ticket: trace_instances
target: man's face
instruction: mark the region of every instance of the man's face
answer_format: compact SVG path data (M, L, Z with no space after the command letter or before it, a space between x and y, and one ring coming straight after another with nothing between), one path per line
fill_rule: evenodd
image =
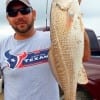
M25 5L19 2L18 3L14 3L11 8L9 12L8 13L7 17L10 24L16 32L24 34L22 33L26 33L33 27L34 23L34 22L36 15L35 11L31 8L26 7ZM29 11L30 9L30 12L25 12L28 11Z

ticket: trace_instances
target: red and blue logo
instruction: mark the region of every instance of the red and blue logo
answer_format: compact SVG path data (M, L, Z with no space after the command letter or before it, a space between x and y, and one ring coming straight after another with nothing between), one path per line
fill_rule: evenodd
M30 52L24 52L20 54L17 55L11 54L11 50L9 50L5 52L5 56L9 65L10 68L21 68L31 66L42 63L44 63L48 62L48 51L50 50L46 49L43 49L45 50L38 50Z

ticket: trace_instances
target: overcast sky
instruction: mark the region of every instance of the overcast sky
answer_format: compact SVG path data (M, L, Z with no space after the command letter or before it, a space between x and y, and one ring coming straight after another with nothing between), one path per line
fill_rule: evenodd
M31 3L34 9L36 9L37 13L37 18L39 21L40 19L43 24L42 19L44 19L46 18L46 6L47 0L30 0ZM5 1L7 0L0 0L1 1L3 2L1 3L0 4L0 24L2 23L3 24L7 24L7 21L5 15L6 15L5 11L6 7L5 5L6 5ZM47 10L51 10L50 9L51 0L48 0L48 7L49 9ZM42 2L41 3L41 1L42 1ZM49 12L48 11L48 13L49 13ZM40 24L40 23L39 22L39 24ZM0 27L1 27L2 26L0 26Z
M100 0L83 0L81 4L81 9L83 13L84 16L83 17L85 26L88 28L93 29L97 35L98 36L100 36Z
M83 0L81 4L81 10L84 16L83 17L85 26L88 28L94 29L93 30L97 33L95 34L100 35L100 27L99 29L100 25L100 0ZM44 25L45 25L46 21L45 23L46 17L46 2L47 0L30 0L32 4L33 8L35 8L37 11L37 20L36 24L37 26L41 24ZM5 1L7 0L0 0L1 1L0 4L0 33L7 32L7 31L10 26L9 26L5 16ZM49 16L50 4L51 6L51 0L48 0L48 8L49 7L48 11L48 15ZM48 19L50 18L48 17ZM10 30L12 30L11 28Z
M84 0L81 2L81 6L83 13L84 11L84 16L87 17L95 17L99 16L100 18L100 0Z

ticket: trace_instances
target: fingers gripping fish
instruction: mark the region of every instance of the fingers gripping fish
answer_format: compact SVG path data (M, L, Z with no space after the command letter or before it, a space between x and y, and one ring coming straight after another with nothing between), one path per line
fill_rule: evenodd
M49 59L54 75L58 82L64 92L64 96L65 100L75 100L76 98L76 94L77 82L81 84L86 84L88 81L86 73L82 62L84 46L84 28L82 22L81 14L78 1L76 0L53 0L51 6L50 24L50 29L51 35L50 33L51 41L51 47L49 53Z

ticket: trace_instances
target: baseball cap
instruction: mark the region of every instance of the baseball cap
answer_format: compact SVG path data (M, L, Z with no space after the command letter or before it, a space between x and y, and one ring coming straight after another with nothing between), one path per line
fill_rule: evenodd
M7 10L9 6L10 8L10 4L16 2L20 2L29 7L32 7L29 1L30 0L6 0L6 10Z

